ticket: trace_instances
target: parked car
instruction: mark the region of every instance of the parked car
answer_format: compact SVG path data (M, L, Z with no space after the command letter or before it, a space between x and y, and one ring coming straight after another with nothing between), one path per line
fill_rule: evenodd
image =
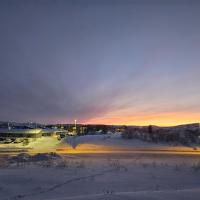
M23 139L21 138L15 138L14 143L19 143L23 142Z
M9 138L6 138L4 141L5 144L8 144L13 142L13 140Z

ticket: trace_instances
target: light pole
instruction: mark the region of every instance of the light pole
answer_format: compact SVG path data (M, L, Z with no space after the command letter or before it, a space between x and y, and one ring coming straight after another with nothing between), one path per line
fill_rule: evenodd
M75 118L74 122L75 128L75 135L77 133L76 128L77 130L77 120Z

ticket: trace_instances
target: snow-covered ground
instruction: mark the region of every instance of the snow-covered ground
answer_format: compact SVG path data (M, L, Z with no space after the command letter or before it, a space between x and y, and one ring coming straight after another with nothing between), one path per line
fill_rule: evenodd
M43 137L31 142L27 145L23 147L23 144L0 144L0 153L6 153L10 152L14 154L16 153L23 152L36 153L55 152L65 154L72 154L95 153L137 153L135 152L157 153L161 152L162 153L184 153L184 154L188 153L199 154L200 152L200 148L196 147L195 148L178 145L171 144L167 143L159 143L147 142L137 139L122 139L120 134L112 134L108 135L97 135L75 136L69 136L61 140L62 141L57 140L57 137Z
M198 147L189 147L175 144L163 143L159 143L147 142L137 139L122 139L121 135L119 134L111 134L109 135L88 135L84 136L68 137L62 140L60 144L57 147L57 152L64 153L110 153L108 152L117 153L121 153L125 152L126 153L131 152L129 153L136 152L157 152L162 151L162 153L172 152L179 153L183 152L184 154L188 152L189 153L200 153L200 148Z
M61 141L58 141L56 137L40 137L42 138L38 138L34 141L32 141L28 144L24 146L22 143L14 144L15 143L5 144L0 144L0 153L5 152L25 152L35 153L50 152L56 151L56 148L59 146L60 142Z
M8 144L0 145L0 151L12 150L22 150L26 150L28 154L21 154L14 157L10 153L8 158L4 153L0 157L0 200L15 200L19 199L30 200L65 200L69 199L82 200L117 200L122 199L127 200L131 199L144 200L181 200L186 199L195 200L199 200L200 192L200 158L198 154L199 149L195 150L189 147L177 146L166 144L160 144L145 142L138 140L128 140L122 139L120 135L95 135L93 136L68 137L60 141L53 137L44 137L32 142L25 147L20 144ZM41 153L44 152L56 152L61 154L40 154L30 156L29 154ZM179 150L183 154L178 154ZM188 151L190 155L185 155ZM192 152L196 152L195 156Z
M33 161L15 162L9 162L4 157L4 165L1 159L0 180L0 200L15 200L19 199L30 200L65 200L69 199L84 200L117 200L122 199L127 200L132 199L143 200L147 199L152 200L181 200L186 199L195 200L199 200L200 192L200 158L196 155L191 156L175 155L170 156L156 155L130 155L104 154L103 156L79 155L55 157L55 159L45 160L38 159ZM45 156L37 156L40 158Z

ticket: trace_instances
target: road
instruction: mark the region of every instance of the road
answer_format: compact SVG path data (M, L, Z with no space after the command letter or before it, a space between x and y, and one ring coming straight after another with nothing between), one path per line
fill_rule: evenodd
M15 155L19 153L25 153L34 154L38 153L55 152L59 154L74 155L93 154L97 155L104 154L132 154L167 154L173 155L171 154L178 155L199 155L200 157L200 151L198 148L197 150L187 147L181 147L183 148L175 147L170 148L156 147L157 148L149 147L131 147L127 148L115 147L114 148L110 147L110 148L106 147L98 146L98 148L91 149L87 149L87 145L83 145L85 146L75 149L68 147L51 149L38 150L34 148L26 147L22 148L10 147L8 148L4 147L0 147L0 155Z

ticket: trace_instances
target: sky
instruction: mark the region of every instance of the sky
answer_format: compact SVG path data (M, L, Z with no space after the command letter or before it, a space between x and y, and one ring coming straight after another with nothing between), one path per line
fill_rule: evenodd
M200 122L200 6L200 2L193 0L139 0L40 0L36 1L30 0L0 0L0 23L1 27L0 36L0 121L6 121L52 123L72 123L76 118L78 123L137 125L146 125L151 124L164 126L196 122Z

